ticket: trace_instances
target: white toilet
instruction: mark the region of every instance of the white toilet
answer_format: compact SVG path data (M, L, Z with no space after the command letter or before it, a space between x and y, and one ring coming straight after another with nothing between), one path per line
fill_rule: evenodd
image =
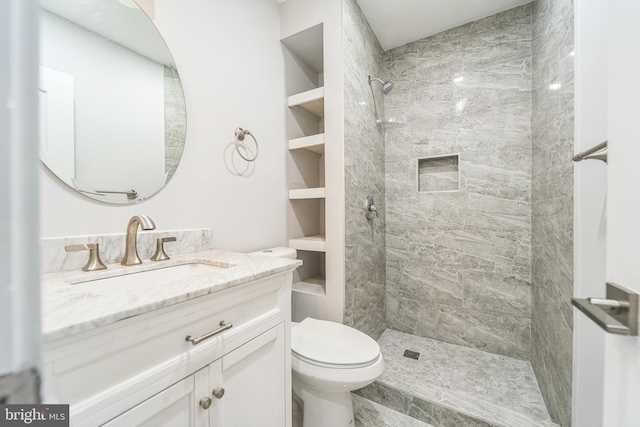
M309 318L292 327L291 335L293 382L293 393L303 401L303 427L352 427L354 422L351 392L370 384L384 372L384 362L377 342L365 334L353 328L337 323Z
M351 392L370 384L384 372L384 361L377 342L365 334L353 328L338 323L307 318L299 323L293 323L291 332L293 392L303 403L303 427L354 427L354 419ZM296 258L296 249L285 248L274 248L252 254L260 255Z

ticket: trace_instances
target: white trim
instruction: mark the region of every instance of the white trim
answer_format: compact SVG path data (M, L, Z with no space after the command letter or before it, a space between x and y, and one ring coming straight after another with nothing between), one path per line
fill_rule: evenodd
M0 76L0 97L3 101L0 106L0 325L11 325L0 329L0 375L40 366L40 279L38 241L39 235L38 126L38 99L36 90L38 83L38 6L36 0L11 0L0 3Z
M607 27L607 2L584 2L576 1L574 5L575 39L574 71L575 115L574 152L579 152L607 139L607 41L602 32ZM574 296L580 298L604 296L605 276L605 228L604 213L607 173L606 163L591 160L574 164ZM572 426L603 425L604 337L605 333L593 322L574 308L573 341L572 406Z

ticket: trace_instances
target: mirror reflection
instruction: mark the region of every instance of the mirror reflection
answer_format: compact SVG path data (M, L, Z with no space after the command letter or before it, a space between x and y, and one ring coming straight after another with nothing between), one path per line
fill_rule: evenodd
M106 203L127 204L143 201L159 191L173 176L182 155L186 133L186 115L183 91L175 64L163 39L147 15L132 0L41 0L40 69L40 156L43 163L64 183L84 195Z

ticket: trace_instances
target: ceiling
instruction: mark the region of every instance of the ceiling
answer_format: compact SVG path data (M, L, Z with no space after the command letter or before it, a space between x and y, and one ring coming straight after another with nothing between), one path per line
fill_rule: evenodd
M357 0L372 29L378 38L384 51L455 27L531 2L531 0L391 0Z

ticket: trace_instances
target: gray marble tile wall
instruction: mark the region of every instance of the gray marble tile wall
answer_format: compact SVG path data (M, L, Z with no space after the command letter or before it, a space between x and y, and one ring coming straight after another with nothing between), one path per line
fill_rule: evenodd
M387 323L391 329L522 359L530 357L531 281L530 277L531 175L531 45L532 5L528 4L386 51L384 76L395 82L395 89L385 98L386 128L386 203ZM418 158L459 154L460 191L418 192Z
M165 120L165 171L167 175L166 181L168 182L175 172L182 156L186 134L186 107L181 82L177 70L164 66L164 102L165 106L164 110Z
M548 408L554 420L566 427L571 424L572 356L572 310L570 299L573 293L573 179L574 92L573 83L574 74L573 0L534 0L533 5L533 89L532 122L532 350L531 361Z
M343 0L344 108L346 230L345 289L345 324L356 328L377 339L386 328L385 313L385 173L384 102L380 84L368 85L368 75L379 77L383 75L383 50L355 0ZM379 213L378 217L369 222L365 216L365 202L368 195L374 197Z

